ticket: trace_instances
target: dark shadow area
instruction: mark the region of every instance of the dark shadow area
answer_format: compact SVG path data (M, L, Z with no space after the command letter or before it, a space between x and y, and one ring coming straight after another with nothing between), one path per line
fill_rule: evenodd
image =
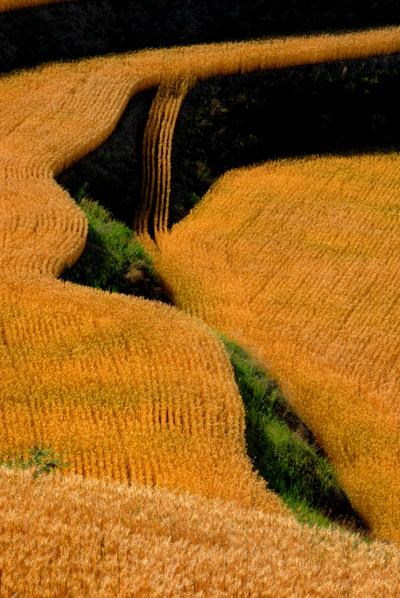
M141 0L134 2L126 0L82 0L77 2L25 9L0 15L0 72L6 72L50 61L82 58L116 52L124 52L150 47L160 47L217 41L239 40L276 35L297 34L331 30L361 28L400 23L400 3L396 0L326 0L322 2L307 0L240 0L233 2L226 0Z
M400 55L307 66L218 78L200 83L188 94L178 118L173 144L172 163L172 185L169 224L180 221L200 199L216 179L229 169L283 157L323 153L375 150L400 146ZM142 154L143 132L155 90L142 93L132 99L114 132L105 143L58 177L60 183L76 198L84 186L87 194L109 210L113 216L131 227L141 200Z
M177 122L173 147L172 182L170 225L179 220L194 206L217 178L230 169L278 158L323 153L361 151L400 145L400 54L363 60L335 62L330 64L314 65L219 78L200 83L188 94Z
M98 203L84 196L78 199L78 203L88 219L88 235L84 250L78 261L71 267L67 267L61 276L62 280L107 291L142 297L149 299L170 303L150 257L129 228L119 221L112 218L110 213Z
M136 209L140 206L142 167L142 145L143 135L148 113L155 91L150 90L133 97L126 109L113 134L98 148L86 156L70 168L60 174L57 179L60 185L67 189L73 198L78 198L83 193L98 202L110 212L113 218L120 220L132 228Z

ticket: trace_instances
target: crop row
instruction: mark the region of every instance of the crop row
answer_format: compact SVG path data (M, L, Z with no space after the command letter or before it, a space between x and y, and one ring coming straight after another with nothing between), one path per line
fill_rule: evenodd
M171 189L171 160L173 135L178 115L183 102L191 86L189 78L181 80L169 82L165 85L161 84L151 107L144 134L143 147L143 163L142 196L141 208L133 227L138 233L143 234L149 231L151 219L154 219L154 229L156 233L167 230L170 197Z
M25 454L40 438L59 452L68 451L69 471L87 476L162 485L212 496L219 496L250 504L253 500L261 505L265 502L264 484L256 479L245 453L244 438L244 413L228 359L219 340L202 325L168 306L135 298L121 296L51 280L22 281L16 277L1 288L1 305L2 337L0 367L2 383L0 390L0 455L3 461L15 452Z
M77 233L68 239L68 230L65 235L66 248L56 255L50 235L38 236L35 240L27 241L35 232L37 223L55 216L61 210L74 211L70 201L51 186L53 177L103 142L114 129L130 98L139 91L162 84L166 88L175 81L192 81L227 74L388 53L400 51L399 27L349 34L208 45L150 51L67 64L54 64L0 79L0 114L1 202L8 206L12 196L13 262L19 261L18 269L59 275L64 266L78 257L83 248L85 229L83 222L70 227L78 227ZM184 92L179 99L172 96L169 117L156 118L154 135L165 135L158 144L156 170L162 165L162 171L156 183L157 227L165 227L168 199L171 141L173 126ZM5 207L0 214L7 219L9 228L10 210ZM153 154L156 148L152 142L150 166L154 163ZM148 180L154 182L155 173L148 173ZM26 213L29 204L29 220L21 215ZM80 220L76 211L73 219Z

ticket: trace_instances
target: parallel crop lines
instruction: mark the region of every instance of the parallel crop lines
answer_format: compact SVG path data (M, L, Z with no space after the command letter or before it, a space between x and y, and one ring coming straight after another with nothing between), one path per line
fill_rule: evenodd
M143 90L169 82L190 81L228 74L382 54L400 51L400 28L395 27L350 34L292 38L250 42L203 45L184 48L148 51L63 65L57 64L41 67L34 71L6 77L0 80L0 178L1 182L0 201L9 203L9 197L13 196L11 209L15 215L12 224L15 228L13 254L9 268L58 276L66 264L78 257L83 248L85 232L84 218L76 209L75 216L81 222L75 235L65 236L67 248L64 254L54 252L51 230L33 242L35 250L26 242L28 237L35 234L35 223L44 209L52 208L54 214L64 205L66 209L73 210L66 195L51 189L52 177L101 144L113 131L131 96ZM179 104L185 93L181 89L180 98L175 101L170 124L164 127L164 138L160 146L162 169L159 180L155 182L156 173L148 173L148 180L165 195L158 199L156 230L165 228L167 218L170 141ZM158 113L150 152L149 168L158 170L157 156L153 155L162 115ZM19 218L26 212L23 205L28 205L32 227ZM0 217L9 217L10 210L3 205ZM29 182L35 182L36 188L31 191ZM146 201L151 203L154 199L150 193ZM6 263L1 263L1 270L8 267ZM143 233L143 219L139 229Z
M246 457L243 435L243 409L233 377L229 361L220 342L202 325L170 307L142 300L109 294L52 280L20 280L15 279L0 289L3 319L0 331L4 342L0 363L0 420L3 424L0 439L0 460L14 451L26 451L40 438L58 451L69 450L70 471L90 477L107 477L121 481L135 481L236 500L243 504L272 505L273 509L281 509L275 497L266 495L263 483L257 480Z
M64 284L55 280L65 267L77 260L85 244L87 224L84 216L65 191L56 185L54 176L99 145L111 134L131 97L143 89L171 84L174 89L167 102L168 115L158 107L152 112L151 138L145 149L147 169L146 213L142 233L154 204L156 234L166 235L170 173L170 153L174 124L189 81L227 74L400 51L399 27L353 34L213 45L144 52L66 64L54 64L0 79L0 376L0 421L4 422L0 436L0 452L3 457L11 450L26 450L38 439L52 444L56 450L70 449L71 470L85 475L142 481L225 498L235 498L243 504L259 504L278 511L284 509L272 495L265 495L262 482L257 481L246 458L243 435L243 409L223 347L204 327L171 309ZM201 259L201 251L191 257L194 264ZM237 291L237 281L230 289Z
M327 452L354 504L375 531L388 538L398 539L400 531L400 485L398 481L400 432L400 367L399 318L400 250L399 223L400 213L399 154L386 154L288 160L228 173L211 189L201 204L185 219L159 238L160 253L153 250L158 268L173 294L177 305L240 342L277 376L300 415L312 429Z
M180 109L190 87L189 80L161 83L151 108L145 130L143 145L143 173L141 210L137 216L134 226L138 233L143 234L148 232L151 218L153 216L155 234L157 238L158 231L166 231L168 223L169 203L171 187L171 158L173 134Z

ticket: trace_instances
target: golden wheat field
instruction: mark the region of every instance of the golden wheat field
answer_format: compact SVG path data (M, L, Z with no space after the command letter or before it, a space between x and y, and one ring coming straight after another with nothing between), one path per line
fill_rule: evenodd
M278 378L299 414L313 430L335 466L343 485L359 510L376 532L387 538L398 539L400 527L400 486L397 480L400 435L398 394L399 390L399 294L400 248L398 234L400 207L399 154L390 153L379 155L355 155L347 157L320 157L277 162L229 173L213 187L200 205L185 219L159 237L160 253L154 252L159 270L168 284L176 305L237 340Z
M263 483L256 480L245 453L243 408L233 377L229 361L219 340L199 322L174 309L159 303L107 293L52 280L30 280L14 277L1 287L2 325L0 412L2 427L0 453L3 458L14 450L25 452L39 439L43 439L58 451L69 450L70 471L92 477L139 482L190 491L208 496L225 497L248 505L269 503L269 508L283 509L273 494L266 496Z
M173 598L177 596L202 596L206 598L323 598L396 598L400 593L399 549L376 541L367 545L355 535L318 529L302 528L293 518L239 507L231 502L133 485L112 484L70 476L62 478L32 480L27 472L4 472L0 470L0 572L0 596L20 595L29 598L39 598L95 596L106 598L115 596L140 598L144 597Z
M2 473L1 496L21 496L19 507L10 499L2 513L0 543L15 541L7 555L0 549L0 595L9 595L10 588L26 596L79 595L164 596L277 596L347 596L368 596L396 595L399 585L397 548L354 546L354 537L301 529L278 498L255 476L245 450L243 406L224 347L207 325L231 334L278 377L293 403L333 460L345 488L375 533L398 541L400 524L393 470L397 465L396 366L396 156L340 158L270 164L256 169L230 173L215 186L199 209L168 233L167 228L173 131L183 99L196 80L220 75L400 52L400 27L356 33L154 50L64 64L48 65L0 78L0 411L0 459L15 451L25 452L40 438L58 451L69 450L70 473L134 485L101 486L72 477L36 487L24 476ZM143 208L134 225L150 248L178 308L86 288L56 280L67 264L73 264L85 249L87 219L53 177L97 147L111 134L133 94L159 86L144 134ZM193 493L184 497L135 487L135 483ZM23 519L38 500L44 505L27 530ZM16 569L16 556L30 533L32 544ZM21 564L36 553L33 578ZM153 216L158 250L146 235ZM176 510L178 531L175 536L169 513ZM146 514L131 522L137 503ZM99 540L99 522L106 519L103 540ZM204 264L214 265L211 278ZM89 580L87 570L99 572Z
M194 81L220 75L382 54L389 54L400 50L400 28L393 28L346 34L237 43L215 44L165 50L153 50L65 64L54 64L4 77L0 80L0 174L2 217L7 219L5 247L9 253L2 255L1 269L47 273L58 276L67 264L77 259L83 249L85 240L85 220L66 193L56 186L53 177L101 144L113 131L131 97L141 91L161 84L160 94L146 130L147 163L150 169L145 180L150 191L145 191L144 213L136 226L142 233L149 220L146 214L160 196L159 221L164 222L169 196L169 162L171 135L182 98ZM46 223L55 220L61 229L58 235L53 234ZM57 236L57 243L66 244L60 251L53 250L53 236ZM15 221L16 231L11 236L7 230ZM156 107L164 104L170 106L164 113ZM22 206L30 205L29 216ZM65 235L60 232L66 226Z

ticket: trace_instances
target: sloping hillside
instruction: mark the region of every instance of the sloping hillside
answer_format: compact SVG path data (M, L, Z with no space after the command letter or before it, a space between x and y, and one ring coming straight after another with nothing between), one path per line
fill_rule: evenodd
M196 81L227 75L399 53L399 27L343 34L294 37L159 49L46 65L0 78L0 367L0 461L23 460L34 443L42 439L60 453L68 449L69 473L85 476L34 482L25 475L0 472L6 500L0 540L9 550L0 550L0 594L36 596L66 595L177 596L183 595L270 596L396 596L399 584L397 548L376 544L358 546L361 537L301 528L281 502L252 469L245 447L243 406L225 347L208 324L238 340L279 380L299 415L306 421L336 467L345 488L376 536L399 542L397 426L397 276L396 231L398 211L397 154L289 160L226 174L187 218L168 230L171 191L171 157L174 129L184 97ZM157 89L144 133L142 196L133 225L153 257L176 306L100 291L57 280L65 268L76 263L86 245L87 218L54 177L100 146L112 134L132 96L148 89ZM119 482L124 485L100 485L89 478ZM34 575L26 568L30 558Z
M155 263L168 287L176 305L239 342L278 378L298 413L310 427L334 464L341 480L353 503L375 531L387 538L397 539L400 530L399 489L397 483L399 430L398 421L399 403L398 339L398 275L399 155L389 153L380 155L333 156L281 161L231 172L221 179L189 216L158 237L159 252L153 248Z
M201 596L208 598L277 598L334 598L341 597L396 598L400 590L398 567L399 550L378 542L365 545L354 535L300 527L294 520L282 515L262 513L253 509L242 509L229 502L173 493L160 489L85 481L78 476L33 481L28 474L2 473L0 469L0 505L2 516L0 531L0 587L3 595L22 594L25 598L98 596L104 598L123 596L171 598Z

